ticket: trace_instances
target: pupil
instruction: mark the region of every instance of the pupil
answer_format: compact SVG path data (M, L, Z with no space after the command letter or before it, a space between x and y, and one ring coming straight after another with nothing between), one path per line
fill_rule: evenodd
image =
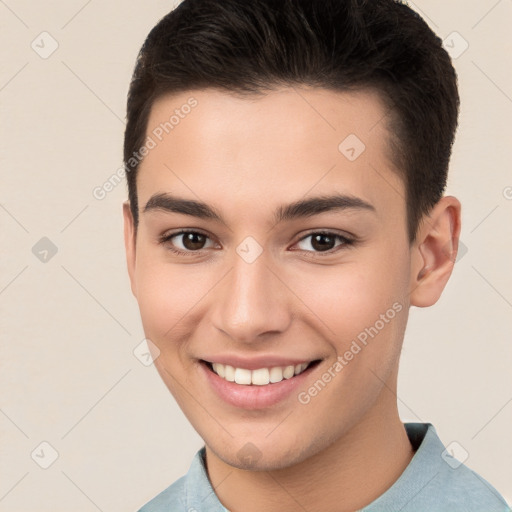
M184 235L183 244L187 249L191 250L195 250L200 249L203 247L205 240L205 236L201 234L197 233L188 233Z
M328 235L322 234L318 234L312 237L312 245L315 250L324 251L334 248L334 238ZM322 240L326 241L326 243L322 243Z

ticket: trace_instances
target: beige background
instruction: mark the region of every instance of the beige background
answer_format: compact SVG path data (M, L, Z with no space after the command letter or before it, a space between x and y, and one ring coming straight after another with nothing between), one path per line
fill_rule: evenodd
M100 202L91 193L121 167L126 93L136 54L150 28L173 6L171 1L71 0L0 0L2 65L0 69L1 139L0 248L0 388L0 511L134 511L184 473L202 441L187 423L152 366L146 367L132 354L143 338L137 305L129 289L122 242L121 202L127 197L124 181ZM425 15L434 30L460 54L465 42L452 32L457 31L470 47L454 61L460 77L462 104L461 122L452 162L449 190L464 203L462 242L467 248L440 303L428 310L413 310L404 346L398 395L403 421L432 421L445 444L456 441L455 454L468 453L467 464L487 479L512 503L512 342L512 275L510 268L512 229L511 121L512 117L511 32L512 0L419 0L412 6ZM42 237L48 237L59 251L42 263L31 250ZM38 36L46 30L60 45L47 59L39 55L52 49L50 36ZM60 455L47 470L38 465L51 461L52 449L40 442L47 441Z

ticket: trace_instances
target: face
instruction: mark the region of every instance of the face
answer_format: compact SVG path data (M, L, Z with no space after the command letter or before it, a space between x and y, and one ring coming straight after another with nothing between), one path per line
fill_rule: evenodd
M386 108L372 92L342 93L316 89L285 89L243 98L214 90L191 91L159 99L152 108L147 133L153 142L139 168L137 183L140 219L135 241L131 216L125 204L126 237L132 289L138 301L145 334L155 346L155 367L189 420L212 452L229 464L242 468L268 469L289 467L319 453L362 423L383 413L385 385L393 387L409 306L411 258L407 229L404 185L389 159Z

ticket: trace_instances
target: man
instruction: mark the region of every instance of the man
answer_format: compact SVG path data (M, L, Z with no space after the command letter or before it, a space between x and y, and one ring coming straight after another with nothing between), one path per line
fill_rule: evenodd
M152 30L140 52L129 93L124 152L130 199L124 204L125 236L129 275L158 372L206 446L195 456L188 474L145 505L141 511L370 511L509 511L500 495L474 472L450 459L431 424L403 424L398 415L396 393L399 358L410 306L427 307L437 302L453 269L460 231L460 202L443 194L459 106L455 71L438 38L412 9L392 0L185 0Z

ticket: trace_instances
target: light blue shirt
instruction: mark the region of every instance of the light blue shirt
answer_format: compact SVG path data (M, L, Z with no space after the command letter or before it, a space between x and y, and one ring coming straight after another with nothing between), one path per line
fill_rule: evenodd
M480 476L451 456L440 440L433 426L428 423L406 423L405 427L415 453L411 461L397 481L382 495L359 512L511 512L510 508L496 490ZM188 473L159 494L139 510L139 512L229 512L219 501L209 481L205 467L204 458L205 451L204 446L194 457Z

